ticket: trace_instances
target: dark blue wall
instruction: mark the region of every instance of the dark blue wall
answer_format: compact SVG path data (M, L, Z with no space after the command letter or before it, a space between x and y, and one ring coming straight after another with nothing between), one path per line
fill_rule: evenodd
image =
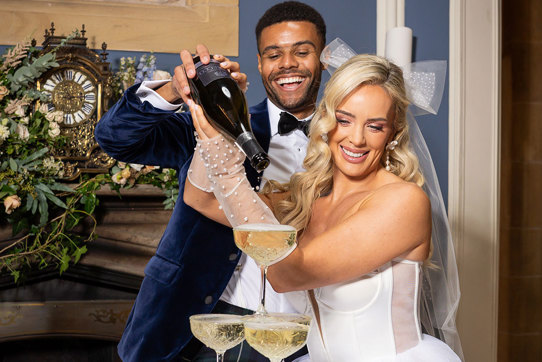
M339 36L357 52L376 53L376 0L305 0L306 3L316 8L323 16L327 25L327 42ZM448 60L448 47L449 1L409 0L406 4L406 26L411 27L415 38L414 59L419 60L439 59ZM242 71L247 73L250 83L250 89L247 95L249 104L255 104L266 96L257 69L257 52L254 29L259 18L268 8L282 0L239 0L239 57L232 58L240 63ZM428 115L420 117L419 123L433 157L445 200L447 200L448 128L448 91L447 86L438 116ZM171 74L179 61L179 54L156 53L158 69L168 70ZM118 69L120 57L130 56L139 58L142 53L136 52L110 51L109 59L114 70ZM324 71L323 82L329 79L328 73ZM6 47L0 45L0 52L3 53ZM92 35L92 29L87 29L88 35ZM108 39L96 39L100 43ZM38 42L43 41L40 35Z

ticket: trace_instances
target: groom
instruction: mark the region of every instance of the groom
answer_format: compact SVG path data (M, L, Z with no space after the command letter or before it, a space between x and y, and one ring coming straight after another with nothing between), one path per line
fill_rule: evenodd
M192 338L188 319L190 315L204 313L225 313L248 314L257 307L259 291L259 271L253 260L240 252L234 244L231 229L206 218L184 203L182 196L185 187L195 187L185 180L195 145L191 116L187 113L175 113L181 103L190 97L183 69L177 67L172 82L153 81L134 86L127 90L124 96L98 123L95 134L98 143L110 156L122 161L178 169L180 194L169 223L156 252L145 268L145 276L118 348L119 354L124 361L204 360L209 351ZM282 182L288 181L291 174L301 170L308 139L304 132L314 111L322 68L319 57L325 43L325 24L320 14L310 6L294 1L289 1L272 6L257 23L258 67L268 98L250 109L252 129L261 146L268 152L272 164L262 173L258 173L246 162L245 166L248 178L253 187L259 187L262 179L272 179ZM269 311L288 312L293 311L283 294L274 293L269 287L265 305ZM255 361L263 358L246 344L225 354L228 360ZM193 76L193 64L187 52L183 51L183 63L189 77ZM209 51L203 46L197 46L200 58L209 58ZM238 73L238 64L226 61L228 69ZM244 86L246 81L237 75L240 86Z

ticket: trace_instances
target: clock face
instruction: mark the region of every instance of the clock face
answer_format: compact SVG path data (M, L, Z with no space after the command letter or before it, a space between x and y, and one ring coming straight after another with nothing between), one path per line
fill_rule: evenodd
M52 73L43 85L42 90L50 94L49 111L59 110L64 112L64 120L63 125L68 126L74 126L89 119L94 113L96 109L97 97L97 87L92 77L87 73L81 70L70 68L62 68Z

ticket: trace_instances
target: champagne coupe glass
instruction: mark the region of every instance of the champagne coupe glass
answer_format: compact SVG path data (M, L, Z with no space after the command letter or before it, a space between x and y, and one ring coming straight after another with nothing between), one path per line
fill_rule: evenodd
M303 347L306 343L307 337L310 329L311 317L307 315L297 314L275 313L269 313L262 316L249 316L244 318L245 334L246 341L255 349L273 362L279 362L283 359L291 355Z
M293 251L296 245L296 236L297 232L294 227L287 225L265 224L243 224L233 228L235 244L241 250L254 259L263 271L262 276L262 282L260 292L260 304L255 314L262 315L267 313L265 309L265 288L267 276L267 267L283 259Z
M225 314L201 314L189 316L191 330L194 336L208 347L214 350L217 354L216 361L220 362L224 361L224 355L225 351L239 344L244 338L244 327L242 317L237 315Z

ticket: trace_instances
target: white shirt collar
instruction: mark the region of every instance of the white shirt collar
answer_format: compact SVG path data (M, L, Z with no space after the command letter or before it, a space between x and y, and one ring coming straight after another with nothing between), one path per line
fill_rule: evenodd
M285 112L283 110L278 107L268 98L267 99L267 103L268 113L270 125L271 136L277 135L278 131L278 124L280 117L281 112ZM314 116L314 111L311 115L303 119L300 120L303 121L310 119Z

